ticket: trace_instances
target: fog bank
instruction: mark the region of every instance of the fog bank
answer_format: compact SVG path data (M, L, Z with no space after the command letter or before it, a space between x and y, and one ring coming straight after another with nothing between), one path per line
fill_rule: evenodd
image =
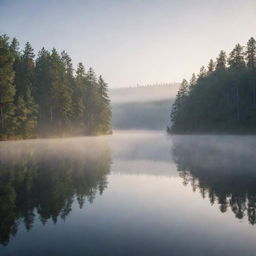
M170 114L171 108L177 92L179 84L170 84L172 85L158 86L137 87L114 89L110 90L110 94L112 107L113 117L112 123L114 129L124 130L128 129L155 130L165 130L167 125L169 125L170 121Z

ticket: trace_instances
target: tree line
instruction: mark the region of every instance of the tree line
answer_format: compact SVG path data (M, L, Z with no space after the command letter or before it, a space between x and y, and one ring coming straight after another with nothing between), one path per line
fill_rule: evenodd
M203 65L198 75L193 74L189 83L185 78L182 82L171 111L171 126L166 129L173 133L209 132L254 133L256 130L256 41L252 36L247 43L246 47L237 44L228 56L222 49L216 60L211 59L206 69Z
M27 138L41 136L88 135L111 133L111 111L107 85L101 76L97 77L92 67L86 72L83 63L79 63L75 71L70 56L63 50L60 55L54 47L51 51L42 48L36 57L31 44L27 42L23 50L19 50L19 43L15 37L11 41L7 35L0 35L0 139L19 138Z

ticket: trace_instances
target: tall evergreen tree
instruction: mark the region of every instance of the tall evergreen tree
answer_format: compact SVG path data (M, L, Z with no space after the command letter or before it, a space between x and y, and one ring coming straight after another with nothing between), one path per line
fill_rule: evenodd
M13 38L12 42L11 40L10 48L12 52L12 54L14 58L13 68L15 72L14 82L16 86L17 82L19 82L17 78L18 76L18 72L20 68L21 54L19 50L19 43L17 39L15 38Z
M27 90L24 98L25 100L27 111L27 118L25 124L25 130L23 135L25 138L30 137L35 135L35 129L37 128L38 112L38 106L35 101L29 88Z
M1 138L7 135L13 130L12 121L15 109L14 100L15 93L14 76L15 74L13 68L14 60L14 56L8 42L9 38L5 35L1 35L0 38L0 126Z
M203 78L207 76L207 71L203 65L200 69L198 76L198 80L199 79Z
M73 121L77 122L76 123L76 125L82 126L84 125L85 111L86 111L85 104L85 88L86 78L85 69L82 63L80 62L78 65L76 72L75 85L73 93Z
M33 49L29 42L27 42L24 49L23 53L21 54L20 58L17 59L17 64L15 68L15 74L16 72L15 78L15 82L17 90L17 97L21 95L22 96L24 97L26 93L27 89L34 91L33 85L34 83L34 71L35 66L34 61L35 53L34 55Z
M184 106L186 98L188 94L188 83L186 79L182 79L184 80L182 81L179 89L174 103L172 107L171 118L172 123L175 123L176 126L179 126L179 123L182 121L184 112Z
M197 79L195 73L193 73L189 83L189 90L192 90L195 85L196 85Z
M97 86L97 79L94 70L90 67L87 73L86 74L86 78L85 97L85 106L86 110L85 115L85 119L87 126L88 132L91 133L93 132L95 126L97 126L97 116L99 109L99 105L98 107L99 100Z
M111 132L111 122L112 114L110 106L110 100L108 94L108 90L107 85L103 79L101 75L98 80L98 84L100 97L100 113L99 117L100 127L100 132L108 133Z
M65 69L65 73L67 81L69 85L72 90L74 89L74 80L73 71L74 71L73 67L72 60L68 54L66 53L68 52L62 51L61 54L61 59Z
M243 51L243 47L239 44L238 43L232 51L231 52L228 61L229 65L231 68L235 68L237 69L245 67L244 55Z
M25 101L23 96L19 96L17 100L16 107L16 113L15 113L17 117L16 124L16 134L21 135L23 135L25 132L25 123L27 119L27 111L28 111L26 107Z
M51 95L53 99L52 114L51 112L52 118L52 120L57 121L57 123L61 125L64 121L66 123L70 120L71 110L72 112L71 92L71 88L68 87L68 82L65 75L65 66L61 59L61 58L55 48L52 50L51 59L51 86L50 84Z
M68 54L66 53L68 52L62 51L61 53L61 57L62 61L64 64L65 70L71 78L72 76L73 78L73 69L72 60Z
M36 90L35 94L36 102L38 103L39 107L39 122L43 127L44 125L42 124L48 123L52 121L52 117L53 99L51 93L51 78L50 74L51 66L51 56L49 51L48 51L44 48L42 48L39 52L36 60L35 75L35 84Z
M255 69L256 67L256 41L252 36L247 43L246 55L247 63L248 68L253 69Z
M15 59L20 55L19 52L19 43L17 39L15 38L13 38L12 42L11 40L10 48L12 52Z
M222 50L219 55L216 61L216 70L224 70L226 67L226 61L227 63L226 57L226 53Z
M255 108L256 106L256 41L252 36L247 43L246 54L245 52L247 62L247 66L250 73L249 85L252 93L251 92L252 98L252 103Z
M208 74L212 73L215 69L215 64L213 60L214 59L210 59L208 66Z

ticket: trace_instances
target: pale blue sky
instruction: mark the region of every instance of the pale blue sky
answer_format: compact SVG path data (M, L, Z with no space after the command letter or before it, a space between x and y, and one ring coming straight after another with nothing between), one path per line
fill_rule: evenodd
M230 51L237 42L244 44L252 36L256 37L256 0L100 0L0 0L0 33L6 33L11 37L15 36L23 45L26 41L30 41L36 52L44 46L48 48L56 47L59 51L66 50L76 64L80 61L84 62L86 67L92 66L98 74L102 74L111 87L120 87L159 82L168 82L179 81L183 78L189 78L193 72L198 72L201 65L206 64L210 58L216 57L221 49Z

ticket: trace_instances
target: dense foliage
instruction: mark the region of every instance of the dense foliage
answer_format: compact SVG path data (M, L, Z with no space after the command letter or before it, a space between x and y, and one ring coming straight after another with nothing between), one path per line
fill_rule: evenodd
M0 139L17 138L26 138L38 136L49 136L80 135L104 133L111 133L111 116L110 101L108 95L107 85L101 76L97 79L92 67L86 72L82 63L79 63L76 72L74 72L72 61L68 54L64 51L60 54L53 48L51 52L43 48L40 50L36 59L33 49L29 43L26 43L24 50L20 51L18 42L15 38L10 42L9 38L5 35L0 35Z
M208 68L202 67L198 76L193 75L189 83L184 79L177 94L175 102L172 109L171 116L172 125L168 130L175 133L206 132L230 132L239 133L256 131L256 42L254 38L250 38L245 49L238 43L227 58L225 51L221 51L216 61L210 60Z

